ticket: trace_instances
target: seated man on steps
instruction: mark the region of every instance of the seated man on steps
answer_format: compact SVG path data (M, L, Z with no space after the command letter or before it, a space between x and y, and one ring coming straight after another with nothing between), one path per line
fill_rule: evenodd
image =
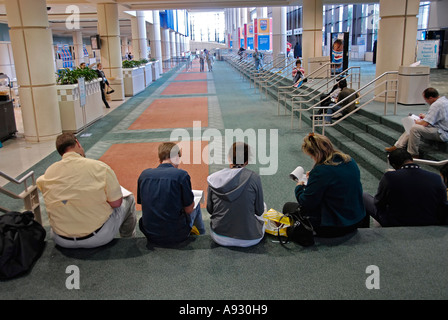
M149 243L155 243L161 245L170 245L180 243L187 240L191 232L201 234L205 234L205 228L203 223L201 209L199 204L195 207L194 196L192 190L190 177L187 171L178 168L180 163L181 151L178 145L172 142L166 142L159 145L158 149L159 165L157 168L150 168L143 171L138 178L137 191L137 203L142 205L142 217L139 221L139 228L146 237Z
M327 115L325 118L326 123L331 123L332 119L336 119L343 116L347 114L355 109L355 102L358 97L358 94L354 95L355 90L347 87L347 83L346 79L342 79L339 83L340 92L339 93L333 104L329 105L334 107L327 109ZM346 108L339 113L333 117L330 116L346 106ZM339 105L335 105L340 101L343 101Z
M445 97L440 97L438 91L433 88L428 88L423 91L423 98L430 106L428 113L419 115L420 119L415 121L415 123L411 128L409 134L405 131L392 147L385 148L386 152L391 152L399 148L405 148L407 145L407 151L415 158L419 158L419 146L421 138L442 142L448 142L448 99Z
M112 241L119 231L122 237L135 237L136 216L134 195L123 196L121 187L113 170L106 164L100 161L92 159L87 159L83 148L73 133L63 133L56 138L56 149L63 159L51 165L37 180L37 185L43 195L54 241L58 245L65 248L92 248L104 245Z
M374 197L364 192L363 199L367 214L374 218L382 227L440 225L445 223L447 194L445 186L440 175L436 173L431 172L421 169L418 164L414 164L411 156L405 149L397 149L388 155L389 164L396 170L387 172L381 178L377 192Z

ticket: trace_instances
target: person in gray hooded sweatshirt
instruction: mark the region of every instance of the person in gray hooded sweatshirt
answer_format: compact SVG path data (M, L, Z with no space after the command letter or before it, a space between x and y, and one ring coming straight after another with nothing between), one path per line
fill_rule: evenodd
M229 246L248 247L258 244L263 238L265 229L262 215L265 211L265 207L261 182L259 175L244 167L248 164L249 152L249 146L245 143L241 143L235 142L229 152L229 156L230 168L223 169L210 175L207 179L208 185L207 210L211 215L210 223L212 239L217 243L224 246Z

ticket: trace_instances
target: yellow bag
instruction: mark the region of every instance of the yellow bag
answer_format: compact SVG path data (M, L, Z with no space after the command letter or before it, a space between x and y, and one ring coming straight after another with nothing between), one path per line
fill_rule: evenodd
M273 235L278 236L279 233L281 237L282 236L287 237L286 229L291 225L291 222L289 218L284 216L284 214L275 210L271 208L271 209L266 212L262 215L265 221L265 232Z

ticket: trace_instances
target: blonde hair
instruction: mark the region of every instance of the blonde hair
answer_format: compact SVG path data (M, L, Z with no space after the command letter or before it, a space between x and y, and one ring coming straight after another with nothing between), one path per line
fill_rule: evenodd
M172 142L164 142L159 145L158 150L158 154L160 162L170 159L176 156L177 154L180 158L181 156L181 151L178 145Z
M305 137L302 146L302 151L314 158L317 164L334 165L338 165L339 163L333 160L335 155L339 155L344 163L351 161L351 157L344 153L336 150L329 139L325 136L315 133L311 133Z

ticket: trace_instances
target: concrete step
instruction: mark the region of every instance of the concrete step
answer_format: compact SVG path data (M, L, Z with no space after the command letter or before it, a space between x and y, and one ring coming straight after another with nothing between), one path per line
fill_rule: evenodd
M387 154L383 153L384 157L379 156L375 153L373 153L359 143L362 139L353 140L335 128L325 128L325 135L330 138L333 143L338 149L354 158L359 165L378 179L381 178L388 167L386 155Z

